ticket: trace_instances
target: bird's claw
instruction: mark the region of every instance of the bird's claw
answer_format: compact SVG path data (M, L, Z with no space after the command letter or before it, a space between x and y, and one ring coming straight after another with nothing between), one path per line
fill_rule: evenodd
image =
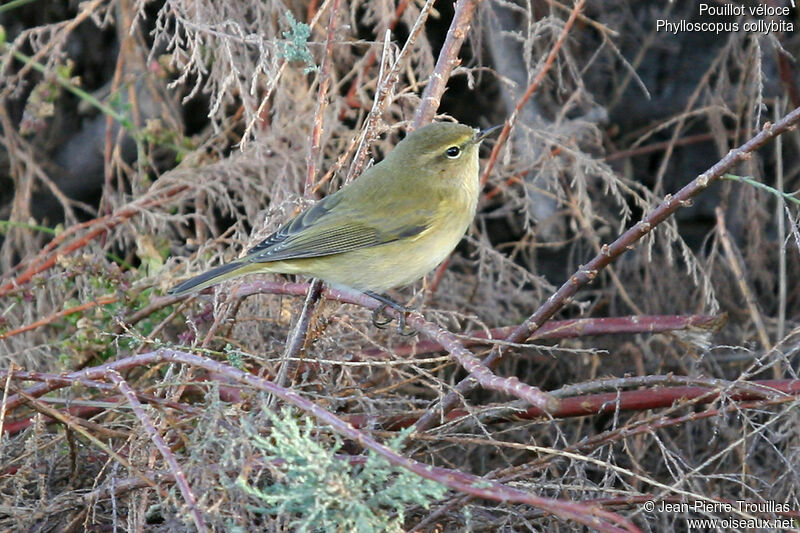
M394 319L385 313L386 308L389 307L387 303L383 303L373 311L371 319L374 326L380 329L384 329ZM408 326L406 316L409 312L406 308L398 309L399 314L397 328L398 335L407 336L415 335L416 330Z
M406 325L406 316L409 311L404 311L400 313L398 321L397 331L399 335L404 336L411 336L417 333L415 329L411 327Z
M373 310L371 319L374 326L380 329L384 329L393 319L384 313L387 306L387 304L381 304L380 306Z

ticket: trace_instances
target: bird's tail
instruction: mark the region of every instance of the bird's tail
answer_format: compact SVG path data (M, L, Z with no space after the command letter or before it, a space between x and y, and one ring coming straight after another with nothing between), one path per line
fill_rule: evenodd
M248 262L238 261L234 261L212 269L204 273L189 279L170 289L167 294L174 295L181 295L193 291L198 291L221 282L225 280L232 279L256 270L264 270L263 265L259 268L260 265Z

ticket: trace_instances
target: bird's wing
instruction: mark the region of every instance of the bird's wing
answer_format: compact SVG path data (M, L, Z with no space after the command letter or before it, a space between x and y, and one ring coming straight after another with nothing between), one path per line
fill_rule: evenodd
M380 226L386 226L389 219L388 227L377 228L375 220L368 217L359 217L357 213L343 213L334 209L341 202L341 197L335 194L324 199L298 215L260 243L249 250L246 259L251 262L264 262L331 255L388 243L420 234L429 227L430 216L419 210L411 220L400 221L392 218L391 212L380 218Z

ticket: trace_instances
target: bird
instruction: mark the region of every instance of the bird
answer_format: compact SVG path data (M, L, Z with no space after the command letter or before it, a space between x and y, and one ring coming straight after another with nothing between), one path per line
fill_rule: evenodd
M300 274L320 279L333 286L354 289L375 298L383 304L377 311L382 311L385 305L404 311L402 306L382 295L385 291L412 283L434 269L454 250L474 219L479 195L479 146L498 126L481 131L459 123L434 122L411 132L380 162L367 169L355 180L301 212L239 258L184 281L168 291L172 295L181 295L250 273Z

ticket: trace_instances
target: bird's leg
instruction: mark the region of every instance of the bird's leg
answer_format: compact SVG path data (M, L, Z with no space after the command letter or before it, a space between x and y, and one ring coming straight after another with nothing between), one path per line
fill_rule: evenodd
M398 327L398 331L399 335L408 336L412 335L417 332L412 328L407 327L406 320L406 316L409 310L405 307L385 296L377 294L371 291L365 291L365 294L373 298L382 304L374 310L372 314L372 320L374 327L383 328L393 320L384 314L385 307L390 307L399 312ZM385 318L379 318L382 314Z

